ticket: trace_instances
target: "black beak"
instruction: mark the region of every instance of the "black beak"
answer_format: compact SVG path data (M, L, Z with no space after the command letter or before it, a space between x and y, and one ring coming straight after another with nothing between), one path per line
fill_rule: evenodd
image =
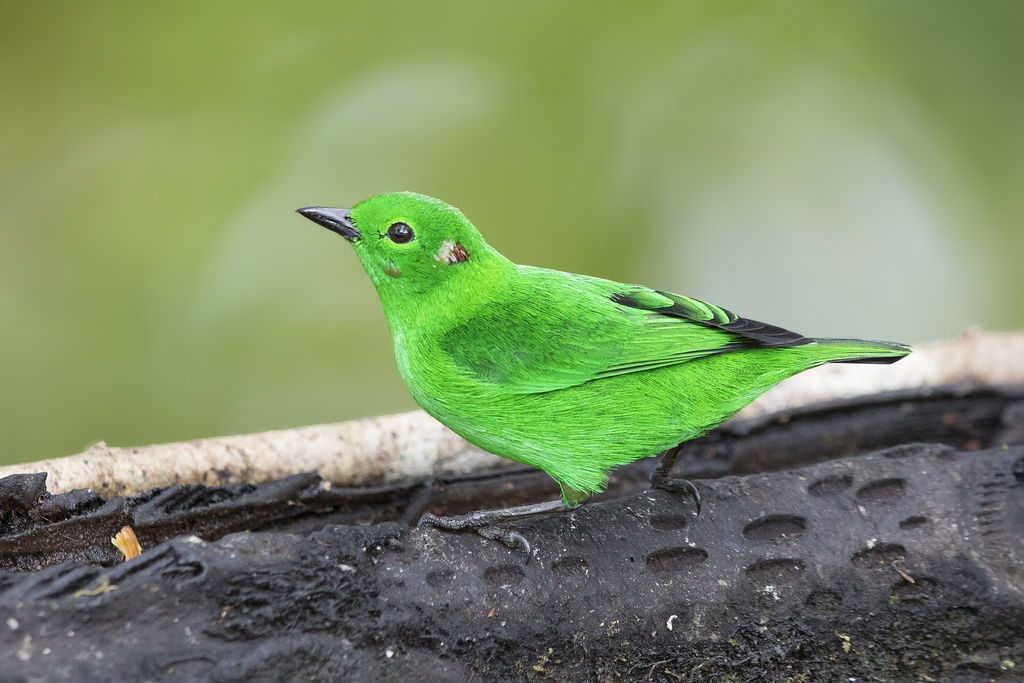
M321 207L307 207L298 209L297 212L316 223L330 230L339 234L349 241L354 242L362 239L362 235L352 222L349 209L344 209Z

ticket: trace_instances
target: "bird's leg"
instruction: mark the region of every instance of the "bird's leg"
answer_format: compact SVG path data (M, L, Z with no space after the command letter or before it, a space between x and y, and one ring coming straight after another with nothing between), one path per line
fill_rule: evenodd
M671 478L669 475L684 445L680 444L675 447L664 452L658 465L652 474L650 480L652 487L676 493L686 493L694 500L697 516L701 513L701 499L699 491L691 481L681 478Z
M481 536L489 540L497 540L512 549L520 547L530 556L531 546L522 534L495 526L494 524L533 515L557 511L566 507L561 498L552 501L490 510L477 511L463 515L442 517L429 513L424 514L417 523L418 527L429 525L437 528L455 531L470 529L474 530Z

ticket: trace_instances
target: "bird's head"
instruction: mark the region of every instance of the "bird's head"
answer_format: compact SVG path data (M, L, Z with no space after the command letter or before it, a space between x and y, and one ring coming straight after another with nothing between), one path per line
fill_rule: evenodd
M441 284L456 280L474 279L469 274L504 258L485 243L470 221L457 209L437 199L410 192L398 192L378 195L362 201L350 210L334 208L310 207L297 210L300 214L346 238L353 246L361 262L377 289L385 305L394 298L407 299L436 290Z

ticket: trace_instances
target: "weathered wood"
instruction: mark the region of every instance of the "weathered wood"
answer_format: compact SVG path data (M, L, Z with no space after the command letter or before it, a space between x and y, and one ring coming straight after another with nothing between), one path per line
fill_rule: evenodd
M515 467L513 463L484 452L462 439L421 411L334 424L138 447L116 447L100 442L81 454L0 468L0 477L23 472L47 472L50 493L62 493L78 488L92 488L106 496L138 494L153 488L178 484L204 484L210 486L259 483L313 470L336 486L374 486L411 482L428 477ZM925 345L892 366L829 365L803 373L777 386L740 413L741 419L825 401L889 391L955 383L1024 385L1024 332L995 333L973 330L956 339Z
M694 445L683 471L789 467L821 457L833 459L793 470L698 481L706 507L697 518L687 497L638 489L645 471L627 467L610 496L576 510L510 523L534 545L532 557L478 537L388 522L359 526L388 516L411 518L424 508L451 510L487 499L496 504L508 481L490 476L367 491L326 490L313 474L261 486L173 487L134 498L103 501L86 492L49 497L31 475L1 482L4 557L29 540L40 556L71 552L89 535L104 549L93 558L107 569L72 561L37 571L0 573L0 651L9 653L4 675L52 680L161 679L531 680L1016 680L1024 659L1024 415L1021 389L980 389L890 396L798 410L737 425ZM123 563L108 540L126 520L136 525L145 552ZM245 522L274 531L228 535L215 542L182 537L152 548L158 532L223 534L246 526ZM536 483L533 495L544 494L544 475L516 474Z

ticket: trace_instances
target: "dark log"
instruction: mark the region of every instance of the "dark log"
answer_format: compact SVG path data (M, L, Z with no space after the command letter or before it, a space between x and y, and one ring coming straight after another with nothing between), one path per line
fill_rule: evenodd
M381 519L413 520L425 508L442 512L543 498L554 490L531 471L512 476L526 493L504 496L509 476L371 490L328 490L315 475L300 475L262 486L171 487L133 498L104 500L86 491L49 496L40 477L27 474L0 480L0 610L0 651L7 653L4 676L51 680L140 679L496 680L1019 680L1024 658L1024 400L1020 389L960 388L919 395L890 395L806 409L730 426L688 446L678 469L689 476L767 470L763 473L698 480L705 508L697 518L687 497L642 488L649 461L623 469L604 498L575 510L509 523L534 546L531 556L469 533L450 533ZM122 564L109 540L122 524L133 524L146 550L141 557Z

